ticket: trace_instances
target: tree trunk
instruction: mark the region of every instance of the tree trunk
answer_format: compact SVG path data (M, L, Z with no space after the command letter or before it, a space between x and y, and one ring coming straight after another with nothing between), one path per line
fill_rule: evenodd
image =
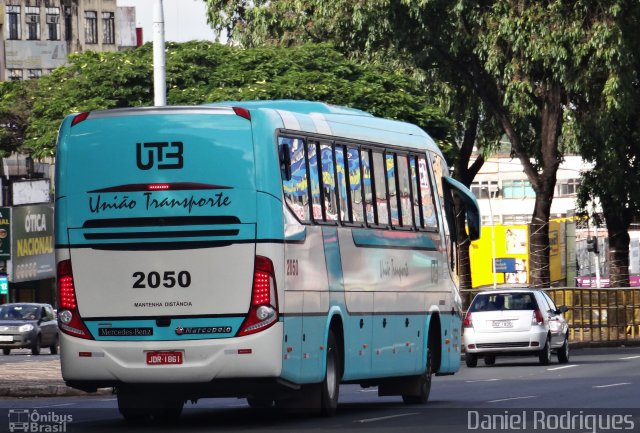
M604 214L607 227L609 243L609 249L608 254L610 287L630 287L629 276L629 250L630 238L628 232L630 225L631 218L627 217L626 212L621 211L605 211Z

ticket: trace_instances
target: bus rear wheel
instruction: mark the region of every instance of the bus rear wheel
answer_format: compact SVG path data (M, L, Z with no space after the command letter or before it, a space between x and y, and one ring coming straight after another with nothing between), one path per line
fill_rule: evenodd
M330 330L328 335L326 357L326 370L325 377L321 385L321 413L325 416L333 416L336 412L339 395L339 387L341 374L340 355L339 348L337 344L336 339L332 330Z
M433 362L430 348L427 352L427 365L424 373L416 378L418 382L418 395L402 395L403 402L406 404L426 404L429 398L433 371Z

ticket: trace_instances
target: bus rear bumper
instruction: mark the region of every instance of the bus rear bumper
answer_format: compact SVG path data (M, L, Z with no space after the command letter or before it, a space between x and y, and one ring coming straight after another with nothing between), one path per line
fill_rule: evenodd
M203 340L169 341L99 341L79 339L62 333L60 342L62 376L69 386L85 390L92 390L98 387L108 387L126 384L208 384L215 381L240 380L262 378L278 379L282 369L282 324L278 323L270 328L259 333L238 338ZM178 353L179 363L154 365L148 363L149 353ZM172 357L168 362L176 362L176 358Z

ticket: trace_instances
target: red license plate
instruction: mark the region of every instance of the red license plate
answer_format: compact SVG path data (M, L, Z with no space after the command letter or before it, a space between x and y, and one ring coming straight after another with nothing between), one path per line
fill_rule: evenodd
M179 351L156 351L152 352L146 352L146 361L147 365L174 365L183 363L183 352Z

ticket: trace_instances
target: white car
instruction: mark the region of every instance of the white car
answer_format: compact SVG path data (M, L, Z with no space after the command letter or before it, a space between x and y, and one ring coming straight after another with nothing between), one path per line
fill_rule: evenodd
M477 367L478 357L483 357L485 365L494 365L496 356L507 355L538 355L541 365L550 364L552 351L556 352L559 363L567 363L569 359L568 326L562 314L569 309L565 306L557 307L551 299L543 290L529 289L511 289L509 290L491 290L478 293L471 303L464 319L463 337L465 349L465 360L468 367Z

